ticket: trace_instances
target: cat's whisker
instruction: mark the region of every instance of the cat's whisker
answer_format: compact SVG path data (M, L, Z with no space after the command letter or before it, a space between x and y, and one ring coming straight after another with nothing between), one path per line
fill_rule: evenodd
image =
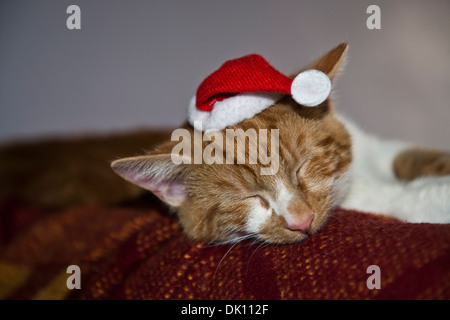
M208 244L203 246L203 248L207 248L220 246L232 244L235 244L244 240L249 239L250 239L256 236L258 234L256 234L250 233L252 234L247 234L243 236L236 237L234 238L221 241L213 241Z
M219 241L213 241L209 243L202 246L202 248L209 248L222 246L227 244L227 242Z
M225 258L231 251L236 245L245 240L248 239L254 238L256 235L255 233L250 233L245 235L237 237L227 241L224 242L220 245L233 243L231 246L224 255L219 262L214 273L213 278L213 283L215 278L215 277L219 268L221 264L224 260Z
M269 243L257 241L254 241L252 244L258 243L259 244L256 248L252 253L249 258L248 262L247 263L247 270L246 272L248 273L250 263L253 256L258 250L263 249L263 248L268 246L269 244Z
M218 264L215 270L213 277L212 282L214 282L215 277L220 266L222 262L229 253L239 242L235 242L228 250L221 259Z

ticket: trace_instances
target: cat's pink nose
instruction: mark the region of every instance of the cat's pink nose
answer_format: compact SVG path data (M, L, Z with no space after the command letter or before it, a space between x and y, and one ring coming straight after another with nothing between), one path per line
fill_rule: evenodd
M287 229L294 231L300 231L305 233L309 233L311 228L311 224L314 216L313 214L309 214L305 216L302 216L301 220L300 218L292 220L293 221L288 221L287 225Z

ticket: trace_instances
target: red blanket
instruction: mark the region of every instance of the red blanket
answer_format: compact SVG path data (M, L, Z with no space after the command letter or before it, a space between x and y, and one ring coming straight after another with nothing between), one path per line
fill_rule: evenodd
M19 201L10 199L0 202L0 298L5 299L450 299L450 225L426 224L409 224L369 214L336 210L325 227L304 242L291 245L269 245L245 241L233 246L191 242L183 236L175 219L156 203L117 207L97 206L79 206L56 212L28 206ZM68 278L78 274L66 271L69 265L79 265L81 289L68 289Z

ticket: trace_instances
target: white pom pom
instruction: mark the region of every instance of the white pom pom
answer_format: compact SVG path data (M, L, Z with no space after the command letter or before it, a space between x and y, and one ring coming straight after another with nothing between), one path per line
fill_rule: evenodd
M318 105L327 99L331 91L331 82L328 76L324 73L318 70L314 69L310 69L303 72L296 76L292 83L291 88L291 94L295 101L302 105L310 107Z

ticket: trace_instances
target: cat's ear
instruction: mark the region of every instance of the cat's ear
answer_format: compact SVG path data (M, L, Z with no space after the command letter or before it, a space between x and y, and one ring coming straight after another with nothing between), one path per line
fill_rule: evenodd
M321 71L328 75L331 81L336 77L340 70L344 67L346 59L345 59L348 48L348 43L344 42L346 43L342 43L318 59L309 66L308 69L316 69Z
M332 82L336 77L341 69L344 67L346 59L345 59L348 48L348 43L344 42L346 43L342 43L315 61L302 71L309 69L316 69L323 72L328 75L328 76ZM296 75L291 76L293 79Z
M111 166L114 171L123 178L128 181L150 191L168 205L175 208L180 207L187 198L187 194L184 183L188 170L185 159L180 156L168 154L160 154L156 155L150 155L126 158L120 159L112 162Z

